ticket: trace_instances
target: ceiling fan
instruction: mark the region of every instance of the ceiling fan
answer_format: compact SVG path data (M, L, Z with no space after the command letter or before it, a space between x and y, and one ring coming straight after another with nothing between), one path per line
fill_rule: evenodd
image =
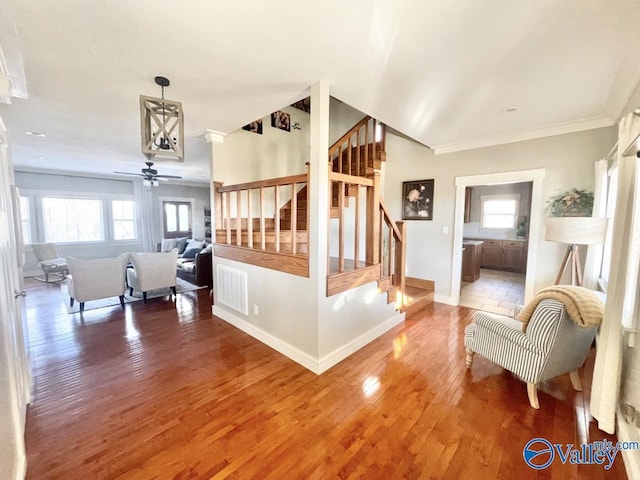
M128 172L114 171L114 173L128 175L139 176L143 178L143 182L147 185L158 186L158 180L166 181L169 179L181 179L181 176L169 175L159 175L157 170L153 168L153 162L146 162L147 168L140 169L142 173L134 173Z

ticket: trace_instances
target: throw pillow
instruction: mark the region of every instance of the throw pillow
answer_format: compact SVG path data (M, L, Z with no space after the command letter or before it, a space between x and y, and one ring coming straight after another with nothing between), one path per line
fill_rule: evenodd
M207 244L203 250L202 249L201 253L207 253L212 252L213 247L212 244Z
M204 246L204 242L203 241L193 240L189 240L185 249L185 251L192 249L196 249L197 248L199 252L203 247Z
M188 237L180 237L176 239L177 241L176 246L178 249L178 254L183 254L187 246L189 239Z
M161 252L169 252L176 247L177 240L174 238L172 239L163 239L161 245Z
M195 256L199 253L201 249L199 248L194 248L190 249L186 249L184 253L182 254L182 258L195 258Z

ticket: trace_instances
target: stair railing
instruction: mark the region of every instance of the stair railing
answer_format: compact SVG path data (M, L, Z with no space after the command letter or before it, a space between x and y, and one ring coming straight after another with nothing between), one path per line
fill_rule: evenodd
M394 222L382 198L379 198L380 218L381 227L379 228L383 236L385 232L384 226L386 226L387 237L386 238L386 249L381 246L381 259L383 266L383 275L392 277L392 285L398 289L400 301L396 300L396 308L400 308L404 305L405 289L405 281L406 245L406 223L402 221L398 221Z
M308 217L304 220L305 228L303 233L298 231L297 205L298 191L307 186L307 206L309 199L309 169L307 165L307 173L233 185L222 185L217 188L217 197L221 202L220 214L222 223L216 226L215 242L220 244L279 252L287 249L290 254L309 256L306 248L302 252L297 243L303 241L307 244ZM288 201L291 206L291 229L286 231L281 229L280 208ZM257 203L254 196L257 192Z
M377 158L378 152L384 152L386 137L383 124L370 116L366 116L333 144L329 149L329 159L332 171L355 176L366 176L371 174L371 169L368 173L367 168L371 168L372 161Z

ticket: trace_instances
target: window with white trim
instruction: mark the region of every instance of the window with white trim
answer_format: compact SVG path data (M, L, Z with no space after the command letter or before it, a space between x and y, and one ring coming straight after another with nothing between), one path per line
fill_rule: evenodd
M191 237L191 202L169 201L163 201L164 223L164 238L175 238L184 236Z
M113 239L117 241L120 240L137 240L135 210L135 202L130 200L111 200L113 232Z
M611 258L613 231L614 216L617 197L618 173L617 165L612 168L608 171L607 190L606 211L605 215L608 220L607 227L603 249L602 261L600 275L600 279L605 292L608 283L611 263Z
M520 194L501 194L499 195L483 195L480 197L481 201L481 223L483 228L515 228L519 209Z
M44 241L49 242L59 243L72 242L96 242L105 240L103 216L103 203L101 199L85 198L42 197L42 208L44 232Z
M20 216L22 233L23 243L26 245L32 243L32 230L31 223L30 206L30 202L29 198L24 196L19 197L20 212Z

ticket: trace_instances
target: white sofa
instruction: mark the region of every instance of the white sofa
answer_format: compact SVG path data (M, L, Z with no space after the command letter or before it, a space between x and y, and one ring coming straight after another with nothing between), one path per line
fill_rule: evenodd
M133 268L127 269L127 280L131 296L136 291L142 292L144 303L147 299L147 292L157 289L169 287L175 296L176 294L176 267L178 255L178 250L174 249L169 252L151 253L131 253L130 258Z
M119 296L122 307L124 304L124 295L126 287L125 278L125 272L128 261L128 254L123 254L117 257L93 259L79 259L71 257L65 258L69 273L67 281L71 307L77 299L80 304L80 313L84 311L85 302L105 298Z

